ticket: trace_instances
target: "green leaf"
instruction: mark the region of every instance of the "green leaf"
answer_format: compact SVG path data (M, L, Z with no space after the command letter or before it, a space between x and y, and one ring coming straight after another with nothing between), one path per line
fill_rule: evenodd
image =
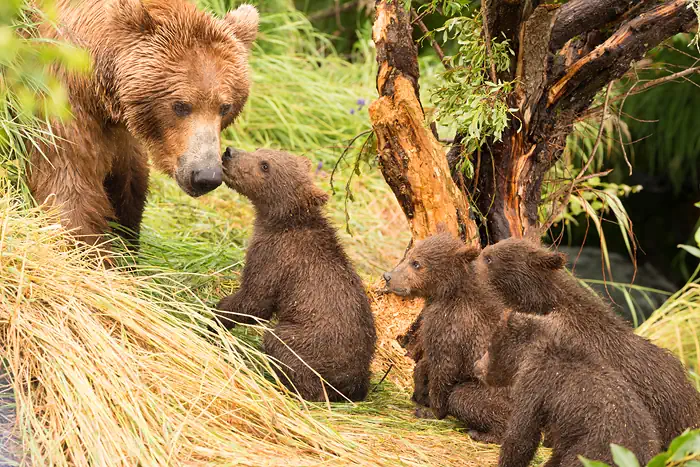
M669 451L673 454L669 460L670 461L680 461L687 457L691 454L700 453L700 430L693 430L677 438L672 442ZM699 254L700 250L698 250Z
M687 245L676 245L680 248L686 251L692 255L696 257L700 258L700 248L695 247Z
M598 461L591 460L587 459L582 456L579 455L578 458L580 460L584 467L610 467L608 464Z
M647 467L665 467L667 460L670 458L670 454L666 452L659 454L652 458L650 462L647 465Z
M615 464L619 467L641 467L635 455L628 449L622 446L613 443L611 446L611 450Z

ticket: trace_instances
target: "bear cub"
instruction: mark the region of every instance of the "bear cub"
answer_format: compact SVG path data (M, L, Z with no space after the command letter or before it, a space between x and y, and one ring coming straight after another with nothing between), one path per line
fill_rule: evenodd
M577 348L592 348L599 358L622 374L642 400L650 413L664 448L686 429L700 427L700 394L691 383L687 372L679 360L670 352L657 346L640 336L595 293L587 289L573 276L564 269L566 258L563 254L547 250L533 240L511 238L486 247L476 262L476 268L480 282L486 282L513 311L550 316L554 324L551 331Z
M486 350L492 329L497 324L500 311L499 302L473 280L474 273L472 263L479 253L478 249L470 248L447 232L441 232L415 244L395 269L384 274L387 290L400 296L425 297L425 305L420 314L420 337L424 349L422 358L418 358L414 374L414 397L418 403L429 406L436 418L441 419L449 414L460 420L471 430L470 435L481 441L496 442L505 429L510 407L507 390L500 388L490 388L478 381L473 372L473 366Z
M511 386L512 413L501 448L498 466L503 467L528 466L536 451L543 431L554 452L545 467L570 466L580 465L577 455L613 464L609 443L622 445L635 453L641 464L645 465L661 449L660 439L649 428L655 423L643 402L622 375L584 346L580 347L559 339L548 332L554 325L551 317L513 313L508 309L497 326L487 351L475 366L475 373L488 384L497 387Z
M324 401L327 394L329 401L362 400L368 393L370 374L369 366L374 354L376 335L374 320L363 284L341 246L334 229L321 211L329 196L314 184L310 174L311 165L308 159L280 151L261 149L251 153L228 148L223 156L223 180L226 185L249 199L254 206L256 214L253 234L247 251L240 289L219 302L217 317L224 326L230 329L237 323L255 323L257 318L268 320L277 315L278 322L273 331L266 332L263 338L264 351L281 363L278 375L285 385L309 401ZM322 385L317 373L328 383Z

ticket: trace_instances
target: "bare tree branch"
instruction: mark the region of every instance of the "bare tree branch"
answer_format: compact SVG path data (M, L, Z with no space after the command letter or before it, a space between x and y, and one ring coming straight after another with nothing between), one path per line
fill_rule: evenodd
M562 48L571 38L600 27L612 21L643 0L571 0L560 8L553 26L550 45L551 51L556 51Z
M628 95L635 95L662 84L668 83L695 73L700 73L700 66L697 66L653 80L645 82L643 85L639 86L639 82L633 85ZM589 109L576 120L579 121L585 120L598 114L603 110L604 106L600 106ZM619 96L612 98L610 102L614 103L627 97L626 95L624 96Z
M447 63L445 59L445 55L442 49L432 36L429 35L430 31L415 10L416 9L411 8L411 12L412 22L416 23L419 27L422 33L427 36L429 40L431 45L440 59L442 64L444 65L447 70L452 68L449 63Z
M597 92L609 82L620 77L629 70L631 63L641 58L645 53L676 33L686 30L698 20L692 10L687 8L687 0L669 0L663 4L626 23L600 46L573 64L562 78L552 85L547 95L547 106L551 107L565 100L571 102L565 106L578 113L587 107Z

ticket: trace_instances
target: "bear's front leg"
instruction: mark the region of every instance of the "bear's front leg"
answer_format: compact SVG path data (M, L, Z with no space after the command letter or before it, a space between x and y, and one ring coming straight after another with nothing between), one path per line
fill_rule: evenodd
M110 172L104 182L104 186L114 211L115 219L119 226L115 228L115 232L120 235L130 250L138 253L140 229L148 191L149 169L147 163L147 156L136 148L126 148L124 153L115 161Z
M429 388L429 404L436 418L441 419L445 418L448 414L448 399L451 391L456 383L456 377L459 373L459 368L456 362L448 356L444 356L442 361L437 362L435 358L430 358L429 361L432 365L430 367L428 386Z
M416 364L413 372L414 390L412 397L411 396L412 401L421 406L425 407L429 407L429 364L427 358L421 358Z
M104 239L104 235L109 232L108 219L114 216L113 209L103 186L103 179L99 173L92 173L87 169L97 170L93 167L89 168L79 166L73 163L66 157L57 157L50 161L40 157L32 157L32 165L29 180L30 189L36 202L47 208L58 207L61 222L64 227L71 230L71 234L81 241L91 245L100 244ZM108 248L105 244L101 248Z
M274 313L275 301L273 297L250 291L244 284L237 293L228 296L222 299L217 305L216 319L227 329L232 329L237 324L257 324L259 319L267 320L271 319Z

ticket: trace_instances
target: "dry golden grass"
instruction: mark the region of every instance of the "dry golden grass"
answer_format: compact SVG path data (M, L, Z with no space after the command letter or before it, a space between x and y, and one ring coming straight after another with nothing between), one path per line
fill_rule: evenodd
M372 366L373 374L387 374L387 380L407 392L412 390L413 383L412 374L414 364L413 360L406 356L405 351L397 341L397 337L405 333L421 311L423 304L422 299L406 299L390 294L381 293L381 285L375 284L370 289L369 293L376 322L378 339L376 354Z
M476 445L449 422L415 420L407 391L388 391L386 382L363 404L335 404L332 409L305 404L270 380L269 364L259 352L228 333L204 335L207 307L173 300L182 294L181 286L164 275L136 274L97 267L85 251L76 250L69 236L52 219L36 210L25 210L8 198L0 199L0 356L5 360L17 398L18 422L17 431L22 439L26 465L108 465L112 466L215 465L488 465L496 458L497 447Z

